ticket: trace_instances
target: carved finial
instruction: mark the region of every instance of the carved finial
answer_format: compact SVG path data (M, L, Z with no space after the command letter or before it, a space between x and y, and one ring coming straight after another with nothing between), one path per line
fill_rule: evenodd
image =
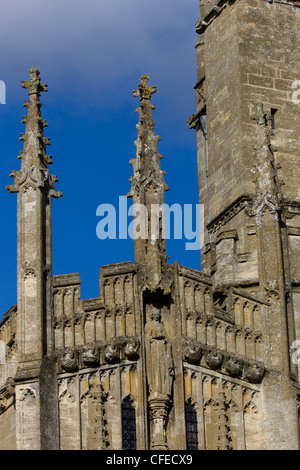
M30 80L21 80L21 87L27 89L28 93L28 99L24 105L28 110L26 116L22 116L22 122L26 127L25 132L20 134L20 140L24 142L23 149L18 157L21 161L21 170L13 172L9 175L14 178L16 184L7 186L7 189L11 192L18 192L21 185L25 185L29 177L30 183L42 187L47 187L49 194L53 197L59 197L63 194L54 190L57 178L49 174L48 165L53 163L51 157L46 154L46 146L50 145L50 139L44 136L43 128L48 127L46 122L41 116L41 108L42 104L39 99L40 93L48 91L46 84L41 83L39 70L36 68L29 69Z
M148 86L148 82L150 77L145 74L140 77L140 82L137 90L133 90L133 96L135 97L139 97L141 101L145 99L150 100L152 95L153 94L157 91L157 87L155 86Z
M148 86L149 76L145 74L140 77L139 88L133 91L133 96L140 98L140 107L135 111L139 113L139 124L137 125L138 133L138 138L135 143L136 149L136 159L131 159L130 162L133 166L134 170L134 174L130 180L132 184L131 190L127 197L140 194L143 186L146 191L150 186L153 188L159 188L167 191L168 189L163 177L166 172L161 170L159 160L164 157L157 152L157 142L161 140L159 136L155 135L154 127L155 123L152 119L152 110L156 108L150 101L152 95L157 91L157 86Z
M40 92L46 92L48 91L47 86L46 84L41 84L40 79L40 73L38 69L36 68L31 68L30 70L29 68L30 80L28 81L21 80L21 85L22 87L27 89L28 91L28 95L36 94L40 97Z
M24 148L21 157L22 163L22 167L37 166L41 164L45 167L50 162L46 154L46 146L50 144L50 139L45 137L43 131L44 127L48 127L46 120L42 119L40 109L42 105L39 99L41 92L47 92L48 90L46 84L41 83L39 70L36 68L29 69L30 81L21 80L21 87L27 89L29 98L26 102L24 106L28 108L27 116L23 116L23 122L26 126L25 133L21 134L20 140L24 140Z

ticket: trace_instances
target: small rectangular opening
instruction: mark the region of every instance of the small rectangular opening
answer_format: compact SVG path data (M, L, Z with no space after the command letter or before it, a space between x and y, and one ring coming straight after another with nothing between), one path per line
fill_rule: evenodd
M278 110L274 108L271 108L271 119L270 117L271 122L271 126L272 130L274 130L276 126L276 124L275 115Z

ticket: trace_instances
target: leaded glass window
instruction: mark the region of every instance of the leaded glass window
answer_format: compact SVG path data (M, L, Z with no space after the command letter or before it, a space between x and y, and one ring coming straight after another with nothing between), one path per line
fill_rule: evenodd
M129 449L134 451L136 448L136 422L135 409L129 397L127 397L122 404L122 449L125 450Z
M197 417L197 412L193 405L189 402L185 404L185 413L186 435L186 446L187 450L198 450L198 440Z

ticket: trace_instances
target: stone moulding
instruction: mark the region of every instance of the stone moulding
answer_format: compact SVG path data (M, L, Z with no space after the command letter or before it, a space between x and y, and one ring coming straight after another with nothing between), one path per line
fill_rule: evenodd
M77 352L75 349L71 348L67 348L64 353L60 360L60 364L62 369L67 372L73 372L77 370L78 368L78 357Z
M200 19L196 22L195 29L196 33L200 34L204 33L207 27L214 21L217 16L219 16L226 7L235 3L237 0L219 0L209 12L205 16L198 18ZM294 7L300 7L300 0L291 0L287 1L283 0L266 0L267 3L272 4L281 4Z
M80 285L81 281L78 273L69 273L71 274L55 275L53 277L53 287L63 287L67 286Z
M235 357L229 356L225 363L226 372L227 371L229 376L236 378L240 378L242 374L243 370L243 361L240 359Z
M288 229L288 235L299 236L300 236L300 228L298 227L293 227L289 226Z
M104 277L112 275L128 273L132 272L135 270L134 265L130 262L132 261L126 261L128 262L123 262L114 264L106 265L101 266L101 276L105 276Z
M298 0L292 0L288 1L282 0L267 0L268 3L275 4L280 4L287 5L295 7L300 7L300 1Z
M97 348L95 347L84 346L82 349L82 354L81 356L83 365L89 367L96 367L99 363L99 356Z
M287 216L288 218L292 218L296 215L299 215L300 213L300 201L292 200L291 200L284 198L283 201L283 203L286 209Z
M98 297L98 298L83 300L83 308L84 312L96 311L100 310L104 308L104 303L102 299Z
M260 363L249 362L247 365L246 376L247 380L251 383L257 384L261 382L265 372L264 364Z
M239 296L259 304L265 304L265 303L264 299L257 295L250 295L252 294L246 291L241 287L233 287L232 290L232 294L235 295Z
M195 26L196 30L196 33L201 34L205 31L208 26L213 22L216 17L220 15L223 10L229 5L233 4L237 0L219 0L213 8L203 17L198 20Z
M253 198L250 194L245 194L240 196L228 206L215 218L207 225L207 229L211 234L215 233L224 225L235 216L242 210L245 209L248 211L252 204Z
M220 309L218 309L215 307L213 307L213 311L214 317L224 320L229 323L232 324L234 324L234 313L232 312L226 312Z
M191 279L202 282L206 284L211 286L212 284L211 277L208 275L200 272L191 268L186 267L182 265L178 265L178 274L182 276L183 275Z

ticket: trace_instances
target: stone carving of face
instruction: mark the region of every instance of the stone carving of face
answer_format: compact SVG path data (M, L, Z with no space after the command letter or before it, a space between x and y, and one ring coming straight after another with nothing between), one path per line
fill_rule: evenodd
M157 308L153 308L152 315L151 314L152 320L160 322L158 321L160 321L161 313L160 315L160 310Z

